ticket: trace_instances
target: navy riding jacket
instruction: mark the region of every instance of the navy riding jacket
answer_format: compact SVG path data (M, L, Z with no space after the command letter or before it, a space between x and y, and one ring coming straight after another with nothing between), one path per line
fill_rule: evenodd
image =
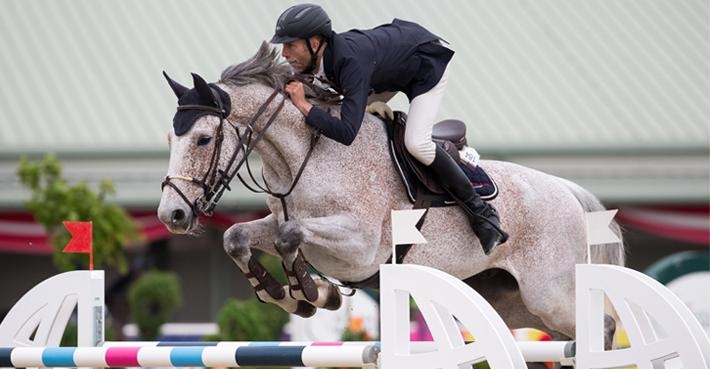
M347 145L351 144L359 130L364 116L369 93L392 91L404 92L410 100L428 91L438 83L454 52L440 44L440 38L416 23L395 19L392 23L379 26L369 30L352 30L338 34L334 33L327 40L322 62L327 79L338 87L344 96L341 109L340 119L315 106L310 111L306 118L307 123L319 129L325 136Z

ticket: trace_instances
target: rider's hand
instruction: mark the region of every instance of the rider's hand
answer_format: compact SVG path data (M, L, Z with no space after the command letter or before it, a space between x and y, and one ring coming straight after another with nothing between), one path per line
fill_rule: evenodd
M386 118L390 120L394 120L394 115L392 109L385 103L380 101L376 101L366 106L366 112L380 117L381 118Z
M285 85L285 92L293 103L306 117L312 106L306 99L305 95L305 91L302 83L298 81L292 81Z

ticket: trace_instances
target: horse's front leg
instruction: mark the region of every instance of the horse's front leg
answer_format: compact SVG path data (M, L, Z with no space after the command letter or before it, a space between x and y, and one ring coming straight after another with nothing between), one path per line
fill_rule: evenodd
M282 257L283 265L289 280L290 294L293 298L306 301L318 307L333 310L338 309L343 302L339 288L327 280L320 278L314 280L310 275L302 252L299 248L303 242L322 250L327 250L329 254L341 256L345 259L344 255L357 254L365 259L373 259L375 250L366 246L376 244L362 239L362 232L358 232L359 226L348 216L341 214L325 217L301 219L296 221L288 221L281 224L274 244L277 251ZM373 255L361 255L364 253ZM364 260L360 257L359 262Z
M236 224L229 228L224 235L224 248L226 252L247 278L255 291L257 298L263 302L270 302L278 305L286 311L304 317L312 316L317 309L305 301L295 299L285 292L290 288L280 284L263 266L252 253L251 249L256 248L274 253L273 245L278 229L278 225L273 215L269 215L264 218L249 222Z

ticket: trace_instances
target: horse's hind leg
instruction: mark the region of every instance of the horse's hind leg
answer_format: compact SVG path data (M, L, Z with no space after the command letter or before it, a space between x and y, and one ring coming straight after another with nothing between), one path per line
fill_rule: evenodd
M546 330L546 326L541 319L530 312L522 301L518 284L514 277L506 271L501 269L490 269L464 280L464 282L485 298L503 319L508 327L512 329L523 328L533 328Z
M546 287L538 284L541 278L528 275L525 279L520 281L520 294L525 305L530 312L541 319L547 327L567 337L574 338L576 331L575 289L574 272L572 268L568 273L553 276L547 275L548 281L554 279L555 283ZM609 314L609 304L604 319L604 350L611 350L616 329L616 321L614 316Z
M286 311L304 317L312 316L317 309L307 302L294 299L287 293L288 286L282 286L263 266L250 251L253 246L262 249L268 249L268 245L272 245L274 237L278 228L274 217L270 215L264 218L250 222L232 225L224 234L224 249L246 277L254 289L257 298L263 302L270 302L278 305Z
M539 284L541 276L536 277L529 275L523 280L519 280L521 296L525 305L530 312L541 319L547 327L568 337L574 338L576 331L575 291L574 272L571 268L568 273L553 276L547 275L548 281L555 280L554 284L546 287ZM613 316L605 313L604 322L604 350L611 350L616 327L616 322Z
M335 285L324 279L313 279L308 271L303 255L299 248L304 239L305 228L297 222L293 221L289 221L284 223L279 227L278 236L274 242L274 246L281 256L283 260L283 266L289 280L290 294L294 299L307 301L314 306L331 310L336 310L342 305L342 298L339 290Z
M537 273L533 270L529 270L524 278L517 278L521 297L527 309L534 315L541 319L548 329L574 339L576 330L575 292L574 277L574 267L566 267L560 265L555 273L551 275L552 268Z

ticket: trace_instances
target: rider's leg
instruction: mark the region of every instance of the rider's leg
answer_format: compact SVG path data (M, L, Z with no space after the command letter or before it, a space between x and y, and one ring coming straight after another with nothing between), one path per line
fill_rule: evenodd
M432 141L432 130L447 82L448 72L447 68L438 84L427 92L416 97L411 101L405 133L405 145L407 149L417 160L426 165L435 173L442 187L454 197L467 215L474 231L479 239L485 253L488 254L496 244L505 242L509 236L500 229L499 217L495 209L489 204L483 201L475 191L471 183L459 166L446 152Z

